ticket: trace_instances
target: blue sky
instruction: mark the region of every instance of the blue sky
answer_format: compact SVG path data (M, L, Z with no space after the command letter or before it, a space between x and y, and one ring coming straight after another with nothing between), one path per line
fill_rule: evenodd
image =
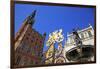
M64 36L65 38L63 42L63 45L67 36L67 32L71 32L72 30L73 29L79 27L81 29L88 27L90 23L94 28L94 17L95 13L94 15L95 9L93 8L75 7L55 6L38 5L20 4L15 4L15 34L18 31L26 17L30 15L34 10L37 10L35 18L35 22L33 26L33 28L35 28L39 33L43 34L45 31L47 35L46 34L46 38L45 42L48 38L49 33L59 29L62 29L63 31ZM47 50L47 48L45 44L44 46L44 50ZM56 46L57 48L57 45Z

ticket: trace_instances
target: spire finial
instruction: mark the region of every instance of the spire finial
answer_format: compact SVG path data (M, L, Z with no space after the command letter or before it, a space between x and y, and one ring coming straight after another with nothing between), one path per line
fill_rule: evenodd
M34 10L31 15L31 18L34 18L36 14L36 10Z
M35 9L29 17L28 15L28 19L27 19L29 24L33 25L33 24L35 20L34 18L36 14L36 10Z

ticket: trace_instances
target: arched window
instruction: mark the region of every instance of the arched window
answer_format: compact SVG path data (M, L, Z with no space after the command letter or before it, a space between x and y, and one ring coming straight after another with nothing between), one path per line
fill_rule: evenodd
M89 38L90 37L92 37L92 35L91 31L88 31Z
M81 33L81 39L84 39L84 35L85 34Z

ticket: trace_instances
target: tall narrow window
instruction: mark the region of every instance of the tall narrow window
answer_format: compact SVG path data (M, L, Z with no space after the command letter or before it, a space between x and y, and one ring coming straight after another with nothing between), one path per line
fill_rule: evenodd
M81 39L84 39L84 35L85 34L81 33Z
M19 55L16 62L16 65L18 65L21 59L21 57Z
M87 32L84 32L85 36L86 39L87 37Z
M92 37L92 35L91 31L88 31L89 38L90 37Z
M30 53L31 49L28 45L27 52L28 53Z

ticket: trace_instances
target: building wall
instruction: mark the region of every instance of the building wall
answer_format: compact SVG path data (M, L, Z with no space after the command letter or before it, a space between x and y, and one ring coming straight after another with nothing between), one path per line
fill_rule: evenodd
M91 25L90 26L84 29L80 30L77 31L79 36L81 39L83 45L90 45L94 46L94 31ZM67 37L67 41L65 43L63 55L66 59L67 62L69 62L67 58L66 57L66 52L73 48L77 47L76 46L73 36L73 34L68 34ZM88 32L91 32L91 34L90 36ZM92 57L92 59L93 59L93 58ZM71 61L70 60L70 62L71 62Z
M32 28L32 24L26 21L25 21L22 26L21 28L17 33L15 39L15 66L26 66L30 65L41 64L42 59L43 47L44 41L46 34L42 35L36 31L36 30ZM28 21L30 21L29 19Z

